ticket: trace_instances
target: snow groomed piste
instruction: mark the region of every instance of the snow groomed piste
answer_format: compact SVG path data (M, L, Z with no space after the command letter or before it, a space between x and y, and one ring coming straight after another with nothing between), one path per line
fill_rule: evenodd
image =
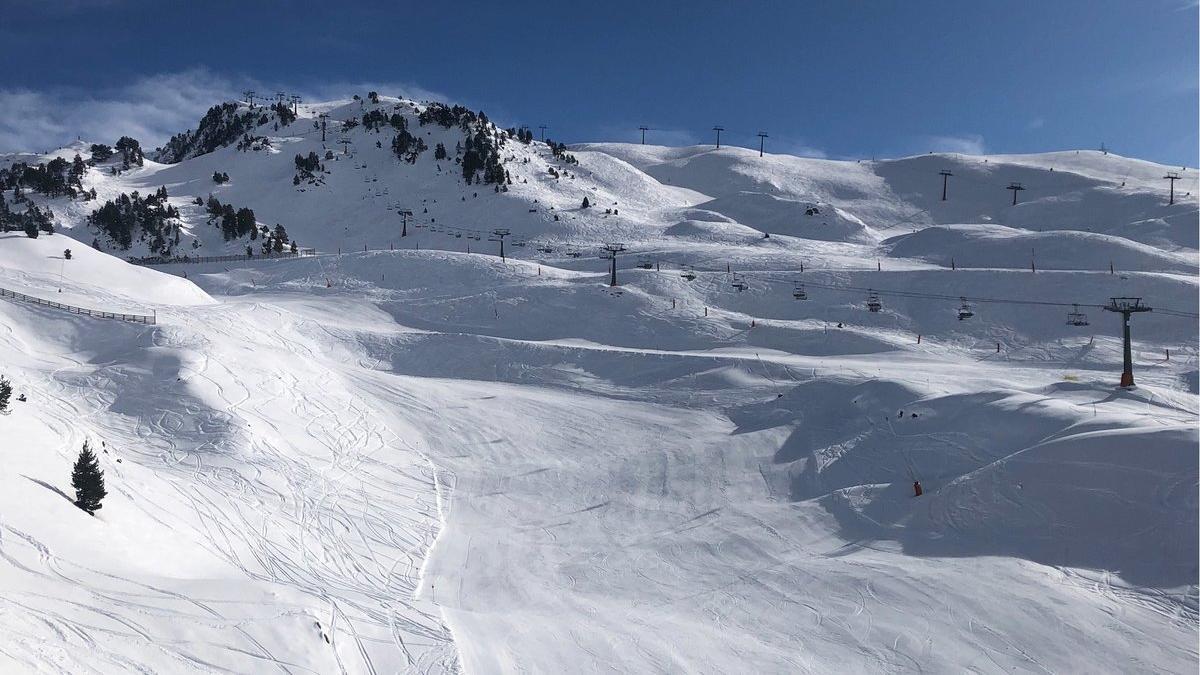
M121 258L149 256L148 243L92 248L84 203L45 199L62 222L57 235L0 237L0 286L85 307L112 307L158 315L155 326L105 321L22 303L0 303L3 372L27 398L0 419L0 436L17 440L0 479L0 661L15 671L454 672L801 672L928 671L1193 672L1197 661L1196 186L1166 202L1165 167L1092 151L981 157L934 155L879 162L813 160L739 150L606 144L570 147L579 164L564 164L539 142L506 145L507 192L464 183L453 160L397 160L385 137L360 125L330 137L319 184L293 183L294 155L325 151L311 122L338 123L377 104L354 101L299 106L293 125L259 129L273 150L218 149L174 162L84 176L99 200L165 185L181 216L181 248L190 256L242 256L245 240L224 241L194 199L250 206L263 224L279 224L314 256L134 266ZM93 518L66 499L71 464L85 438L95 446L110 495ZM1154 309L1132 318L1131 352L1138 387L1121 389L1122 321L1110 298L1139 298ZM453 153L458 128L408 126ZM616 286L600 251L618 241ZM380 107L410 116L412 103L381 97ZM507 228L506 261L485 235ZM1012 207L1008 183L1026 187ZM941 169L953 171L943 203Z

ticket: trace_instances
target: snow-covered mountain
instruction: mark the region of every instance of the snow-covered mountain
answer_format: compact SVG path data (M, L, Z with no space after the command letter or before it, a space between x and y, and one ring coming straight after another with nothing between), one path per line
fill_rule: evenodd
M52 212L55 234L0 233L0 288L83 308L155 315L154 326L115 322L23 302L0 302L0 370L26 398L0 419L6 470L0 476L0 661L10 671L465 672L1194 671L1197 661L1198 171L1089 151L983 157L940 154L871 162L810 159L731 148L545 143L463 108L370 95L320 104L220 105L158 150L105 149L97 138L49 154L5 157L5 209L14 223L31 205ZM71 505L70 468L85 438L99 448L109 494L94 518ZM1138 296L1156 310L1132 318L1137 389L1116 389L1122 356L1120 315L1099 308L1113 296ZM253 259L136 266L127 257L240 255L250 246ZM262 260L263 244L284 251L293 242L317 255ZM619 242L617 289L602 247ZM1164 174L1181 174L1171 205ZM493 230L507 229L505 261Z

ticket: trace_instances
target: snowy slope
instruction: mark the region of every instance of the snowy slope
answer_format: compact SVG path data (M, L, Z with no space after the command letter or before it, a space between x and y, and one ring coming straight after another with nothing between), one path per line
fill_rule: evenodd
M177 162L84 176L100 199L165 186L185 219L185 252L238 252L190 201L211 193L320 250L316 257L137 267L119 259L142 251L93 250L84 217L96 204L52 199L60 234L0 237L0 287L85 305L155 311L157 326L126 325L0 299L0 369L28 399L0 418L6 468L0 484L0 670L67 672L870 672L1194 672L1198 662L1197 461L1197 189L1167 206L1161 165L1092 152L980 157L937 155L876 162L816 160L730 149L593 144L572 147L578 166L555 161L544 144L507 143L510 191L464 184L456 166L425 153L411 166L390 153L390 132L329 133L321 183L293 185L294 155L325 151L312 121L360 115L373 104L346 100L308 106L261 151L222 148ZM84 438L99 445L110 494L94 519L71 506L69 468ZM1121 364L1120 319L1095 307L1115 295L1140 295L1159 310L1133 318L1137 389L1114 388ZM626 242L615 290L597 248L608 241ZM507 262L470 233L510 228ZM454 144L458 130L412 125L430 144ZM1091 325L1069 327L1063 318L1073 302L1084 303ZM415 211L409 238L399 238L397 208ZM866 288L883 291L881 312L865 311ZM973 318L959 320L957 296L975 297ZM952 169L949 200L941 202L940 168ZM412 103L383 97L380 107L408 112ZM1012 208L1008 180L1028 186Z

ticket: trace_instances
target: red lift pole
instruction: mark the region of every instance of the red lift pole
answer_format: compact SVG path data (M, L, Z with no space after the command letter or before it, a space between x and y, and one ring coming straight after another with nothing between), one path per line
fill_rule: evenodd
M1110 304L1105 306L1104 310L1121 313L1123 321L1123 370L1120 382L1122 388L1135 386L1133 375L1132 364L1130 318L1132 313L1149 312L1153 309L1143 304L1141 298L1127 297L1114 297L1110 299Z

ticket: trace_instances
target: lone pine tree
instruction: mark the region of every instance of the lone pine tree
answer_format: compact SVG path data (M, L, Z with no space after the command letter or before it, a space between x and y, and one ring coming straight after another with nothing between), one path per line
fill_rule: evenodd
M76 493L75 505L92 515L102 507L101 502L107 493L104 486L103 471L99 468L97 459L86 440L72 471L72 484Z

